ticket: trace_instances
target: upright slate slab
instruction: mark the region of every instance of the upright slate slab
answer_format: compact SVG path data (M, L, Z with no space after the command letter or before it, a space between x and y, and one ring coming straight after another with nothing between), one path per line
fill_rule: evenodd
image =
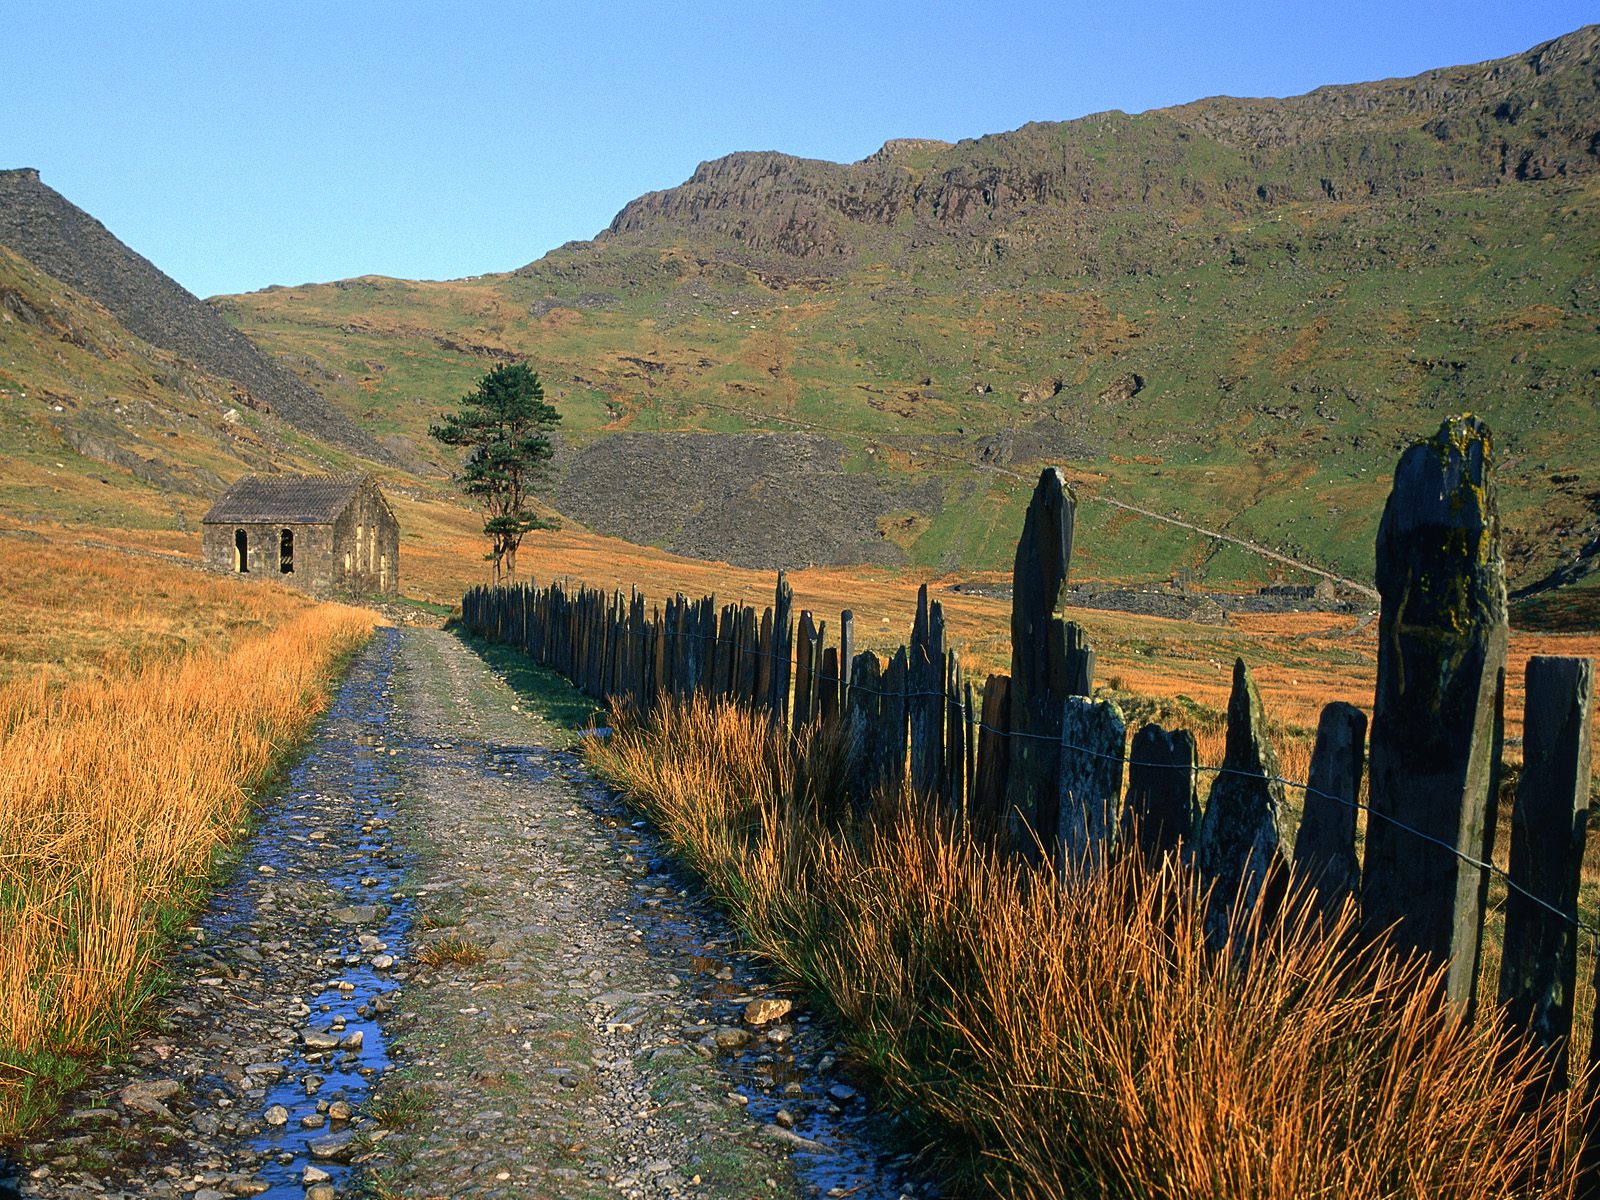
M951 650L946 652L945 743L945 757L941 796L951 811L957 814L965 814L969 784L969 718L971 689L962 672L958 652Z
M1276 755L1265 737L1265 718L1260 696L1242 658L1236 660L1229 703L1224 759L1212 785L1197 839L1196 854L1198 865L1214 888L1212 909L1207 922L1208 934L1219 944L1235 929L1234 913L1248 913L1268 882L1286 883L1292 833Z
M976 765L969 803L969 824L976 834L990 841L998 841L1005 832L1005 796L1011 744L1010 731L1010 679L1005 674L990 674L984 686L980 721L976 734Z
M1095 670L1095 653L1088 640L1086 631L1077 623L1068 621L1065 625L1065 688L1070 695L1086 697L1093 695L1093 681Z
M1356 851L1356 817L1366 753L1367 716L1360 709L1341 701L1327 704L1320 715L1294 853L1296 879L1308 889L1313 903L1325 920L1335 919L1347 901L1359 893L1360 871Z
M929 797L938 793L943 772L945 719L945 629L942 608L938 601L929 602L927 584L919 588L916 618L908 654L908 710L912 788L917 795Z
M1059 821L1054 840L1055 864L1064 879L1101 868L1108 859L1123 780L1127 725L1119 707L1113 701L1094 701L1073 695L1065 700L1062 726L1058 808Z
M1499 995L1511 1026L1529 1034L1549 1057L1552 1083L1566 1085L1578 951L1577 905L1586 834L1591 777L1591 711L1594 665L1587 659L1536 656L1527 662L1524 755L1512 816L1510 871L1512 882L1544 902L1548 908L1514 888L1508 891Z
M824 725L831 725L836 721L840 710L840 678L839 651L837 647L828 646L823 649L817 682L818 717Z
M1198 798L1197 749L1194 737L1188 730L1169 730L1149 722L1135 733L1129 752L1128 783L1120 836L1152 864L1158 863L1164 855L1177 852L1180 846L1192 846L1201 815Z
M840 711L847 710L849 705L850 675L855 657L855 624L853 610L846 609L841 612L840 621L840 641L838 659L840 665L839 678L836 682L838 689Z
M793 727L797 735L813 718L814 681L819 665L814 658L820 646L820 638L810 610L801 610L795 646L794 689L792 713Z
M906 781L908 722L906 693L908 680L908 655L905 646L900 646L891 658L883 674L880 685L882 692L877 744L881 783L890 793L898 793Z
M744 606L740 613L738 638L740 647L736 687L736 697L748 704L753 703L756 697L760 658L760 630L757 615L752 607Z
M859 808L863 807L880 784L879 766L878 731L881 720L882 670L877 654L864 650L853 659L850 668L851 686L845 711L848 745L848 790L853 803Z
M1501 706L1507 638L1505 585L1488 428L1474 417L1447 418L1434 438L1408 448L1397 466L1392 490L1379 526L1375 577L1381 597L1377 680L1371 736L1370 791L1362 890L1364 928L1374 936L1386 931L1395 948L1447 966L1443 998L1470 1013L1477 981L1482 912L1488 874L1461 859L1487 860L1491 846L1501 746Z
M1071 558L1075 502L1058 468L1044 469L1029 504L1014 563L1010 692L1011 741L1006 792L1006 821L1012 850L1036 861L1043 846L1053 839L1058 825L1060 738L1063 704L1069 693L1066 624L1060 615Z
M773 609L769 606L763 610L757 637L755 686L752 697L752 708L759 713L770 705L774 658L773 651Z
M773 724L780 729L786 727L790 708L790 688L793 659L794 625L792 616L793 590L784 572L779 570L777 578L772 635L772 651L769 702Z

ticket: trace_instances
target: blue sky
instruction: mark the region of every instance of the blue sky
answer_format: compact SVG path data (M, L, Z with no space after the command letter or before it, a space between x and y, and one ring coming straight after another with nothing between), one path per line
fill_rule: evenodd
M369 274L441 279L520 266L568 239L592 237L633 196L682 182L700 161L741 149L769 149L848 162L895 136L964 138L1114 108L1136 111L1216 94L1289 95L1320 85L1394 76L1510 54L1600 18L1594 1L1316 3L1089 2L835 3L478 3L255 0L128 1L5 0L0 17L0 167L27 166L184 285L202 295Z

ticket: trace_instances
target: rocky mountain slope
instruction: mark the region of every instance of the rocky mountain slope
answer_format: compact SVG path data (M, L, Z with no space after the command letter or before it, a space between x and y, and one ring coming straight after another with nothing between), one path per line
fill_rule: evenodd
M976 263L1028 250L1022 269L1093 274L1140 266L1138 242L1120 242L1072 255L1114 212L1132 210L1153 216L1206 210L1245 214L1295 202L1361 203L1521 181L1576 178L1600 165L1600 26L1591 26L1531 51L1495 62L1430 71L1416 78L1325 88L1286 100L1215 98L1135 116L1113 111L1070 122L1045 123L958 143L892 142L864 161L846 166L774 153L740 153L702 164L684 185L638 198L623 209L596 242L681 230L726 239L776 264L792 259L825 270L842 260L891 250L928 255L942 240L965 239L960 256ZM997 237L1009 243L1003 251L980 241Z
M10 517L42 517L114 528L183 528L192 524L227 483L248 470L335 469L352 465L351 455L310 440L279 419L243 404L239 385L130 332L109 310L0 245L0 512Z
M198 495L249 460L338 458L379 445L437 479L449 466L425 430L490 364L530 357L565 414L555 498L567 514L602 531L743 563L906 562L933 569L1005 567L1030 482L1042 463L1064 464L1080 493L1080 574L1122 580L1181 577L1227 587L1281 576L1247 541L1362 579L1396 450L1452 410L1475 410L1495 429L1513 579L1520 587L1581 584L1600 555L1600 445L1571 435L1600 412L1600 31L1592 27L1505 60L1278 100L1211 99L1145 114L1108 113L960 142L896 141L856 165L747 152L702 165L684 185L634 201L594 241L570 244L514 272L439 283L366 278L196 302L26 171L0 174L0 243L27 253L0 253L0 411L32 472L109 467L171 494ZM218 317L266 350L264 374L232 357Z
M217 315L215 311L118 240L106 227L43 183L35 169L0 170L0 244L41 271L105 308L125 329L152 346L173 353L229 384L239 405L274 414L314 439L376 459L387 456L374 440L312 388L269 357Z
M701 165L682 186L638 198L598 234L509 273L435 284L371 278L217 299L219 309L377 434L422 443L428 418L497 360L532 358L566 415L562 505L602 529L731 558L741 521L700 520L693 513L758 513L769 467L715 453L684 471L680 434L782 433L824 438L840 449L823 470L797 440L784 486L799 505L814 507L833 560L908 561L934 568L1006 566L1023 499L1041 463L1068 465L1082 497L1082 570L1114 578L1262 581L1276 570L1238 548L1101 500L1223 531L1361 578L1370 574L1372 535L1398 447L1459 408L1483 414L1496 432L1514 578L1522 587L1585 573L1600 535L1600 451L1566 433L1600 411L1600 28L1591 27L1503 60L1274 100L1218 98L1136 115L1113 112L950 144L899 140L855 165L745 152ZM840 481L854 474L895 508L863 501ZM802 550L767 539L773 566ZM648 494L651 512L689 515L641 519L631 501Z

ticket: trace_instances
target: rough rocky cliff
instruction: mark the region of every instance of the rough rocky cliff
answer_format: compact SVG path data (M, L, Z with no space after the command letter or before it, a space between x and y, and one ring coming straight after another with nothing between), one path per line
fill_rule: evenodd
M169 350L238 385L241 402L259 410L265 410L318 439L373 458L388 458L376 442L311 388L271 360L211 308L116 238L104 225L41 182L36 169L0 170L0 242L41 270L101 304L129 330L158 348Z
M1068 122L1042 122L949 146L935 142L898 142L857 163L845 165L767 152L740 152L701 165L684 185L642 196L625 207L598 240L679 228L725 236L751 251L825 263L852 257L898 226L912 240L984 235L1034 219L1060 226L1079 217L1133 206L1160 211L1219 206L1243 211L1293 200L1354 200L1585 174L1600 168L1600 26L1589 26L1518 55L1481 64L1439 69L1412 78L1327 87L1290 99L1213 98L1136 115L1108 112Z

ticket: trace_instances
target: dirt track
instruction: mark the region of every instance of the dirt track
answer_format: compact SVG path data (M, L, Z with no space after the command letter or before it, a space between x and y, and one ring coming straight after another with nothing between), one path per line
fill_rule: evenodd
M542 1196L712 1197L934 1194L909 1182L872 1137L879 1120L842 1068L821 1023L804 1010L760 1027L742 1019L749 1000L783 995L739 953L730 931L571 750L572 735L515 692L471 649L444 630L384 630L353 664L333 709L281 789L267 800L235 873L197 922L174 967L175 983L127 1063L101 1072L70 1103L67 1125L27 1149L22 1194L40 1197L377 1197Z

